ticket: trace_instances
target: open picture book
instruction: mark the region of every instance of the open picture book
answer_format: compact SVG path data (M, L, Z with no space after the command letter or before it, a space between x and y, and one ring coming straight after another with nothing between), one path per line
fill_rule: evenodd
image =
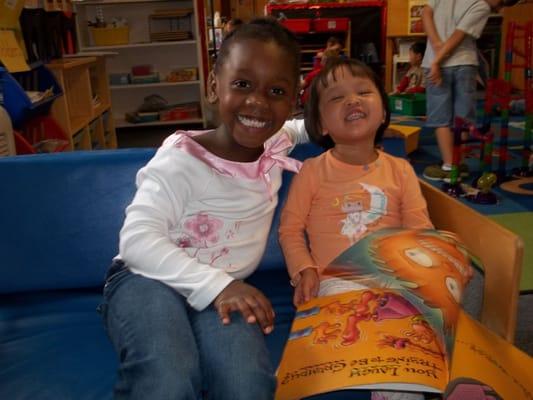
M462 294L472 274L472 257L457 238L448 232L429 230L388 229L373 233L356 243L333 261L324 272L325 277L321 282L319 296L298 308L277 374L278 380L276 400L292 400L335 390L364 389L431 392L444 394L444 398L452 400L467 399L533 399L533 359L490 331L463 311L460 306Z

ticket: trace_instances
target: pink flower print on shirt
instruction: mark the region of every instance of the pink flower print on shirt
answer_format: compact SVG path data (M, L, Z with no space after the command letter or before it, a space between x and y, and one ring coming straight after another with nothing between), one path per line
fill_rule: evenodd
M235 223L232 229L229 229L226 233L226 239L233 239L234 237L238 232L240 228L241 224L241 222L239 221Z
M215 261L220 258L228 254L229 253L229 249L226 247L224 247L218 252L212 254L211 257L211 264L214 264Z
M197 247L207 247L207 243L217 243L219 239L218 233L223 226L222 220L212 217L205 213L200 213L191 217L184 222L184 227L191 238L192 242L196 242L202 245Z
M192 247L191 238L190 238L186 236L181 236L183 237L178 238L177 242L177 246L181 248L185 248Z

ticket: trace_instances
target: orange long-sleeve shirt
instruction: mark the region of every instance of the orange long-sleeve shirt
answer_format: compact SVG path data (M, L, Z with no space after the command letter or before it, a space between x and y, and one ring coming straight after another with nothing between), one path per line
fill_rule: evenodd
M308 267L318 267L320 272L343 251L367 234L382 228L401 227L418 229L433 228L414 170L406 160L395 157L380 151L377 160L370 164L362 166L343 163L337 159L329 151L317 157L305 161L298 175L294 177L285 206L282 212L279 236L291 279L298 280L300 271Z

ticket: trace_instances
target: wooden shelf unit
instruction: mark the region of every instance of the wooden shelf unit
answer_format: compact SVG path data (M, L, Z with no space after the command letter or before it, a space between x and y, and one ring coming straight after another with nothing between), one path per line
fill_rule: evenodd
M367 62L370 58L367 53L368 45L373 46L375 53L374 60L369 62L379 73L384 63L385 49L384 51L387 10L387 2L383 0L376 0L372 1L356 1L340 3L332 3L272 4L265 5L267 14L277 17L283 16L289 19L296 18L312 19L323 18L349 18L349 28L343 32L336 31L296 33L302 48L302 72L306 74L312 67L312 60L317 51L324 48L329 36L335 36L344 41L345 45L345 54L353 58L360 58Z
M111 102L105 62L105 57L76 57L54 60L46 65L52 72L65 93L52 104L52 114L68 136L70 150L83 150L116 148L117 144L114 123L111 113Z
M142 84L110 85L112 107L116 128L126 127L188 124L189 120L157 121L149 123L125 123L125 114L137 111L147 96L156 94L164 98L169 105L196 102L200 104L201 115L200 124L206 126L204 107L205 80L206 72L204 66L207 51L205 45L205 25L202 0L74 0L74 4L77 16L79 48L81 52L113 51L116 55L107 59L108 74L129 74L133 66L150 64L160 77L160 82ZM93 41L87 26L87 21L95 21L97 10L102 10L105 20L109 22L113 17L124 18L129 25L129 43L104 46L97 46ZM184 40L152 41L150 36L154 31L154 15L166 14L173 10L192 10L192 12L181 17L190 20L189 26L192 37ZM176 68L197 68L197 80L184 82L168 82L164 79Z

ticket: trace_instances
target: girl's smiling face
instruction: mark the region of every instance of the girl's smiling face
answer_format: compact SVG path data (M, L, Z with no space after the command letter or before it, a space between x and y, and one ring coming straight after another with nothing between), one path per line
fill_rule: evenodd
M211 96L215 96L218 106L219 115L225 131L227 145L247 153L259 155L263 152L263 143L279 130L290 115L295 103L296 93L296 79L293 75L294 67L294 58L287 55L285 50L274 42L266 42L249 39L235 42L231 46L230 53L221 66L217 74L212 77L210 84Z
M334 76L331 72L327 79L327 85L319 87L319 98L320 124L324 135L329 134L336 144L350 145L364 143L373 143L377 131L385 119L385 112L380 92L370 78L363 76L354 76L348 67L342 66L334 71Z

